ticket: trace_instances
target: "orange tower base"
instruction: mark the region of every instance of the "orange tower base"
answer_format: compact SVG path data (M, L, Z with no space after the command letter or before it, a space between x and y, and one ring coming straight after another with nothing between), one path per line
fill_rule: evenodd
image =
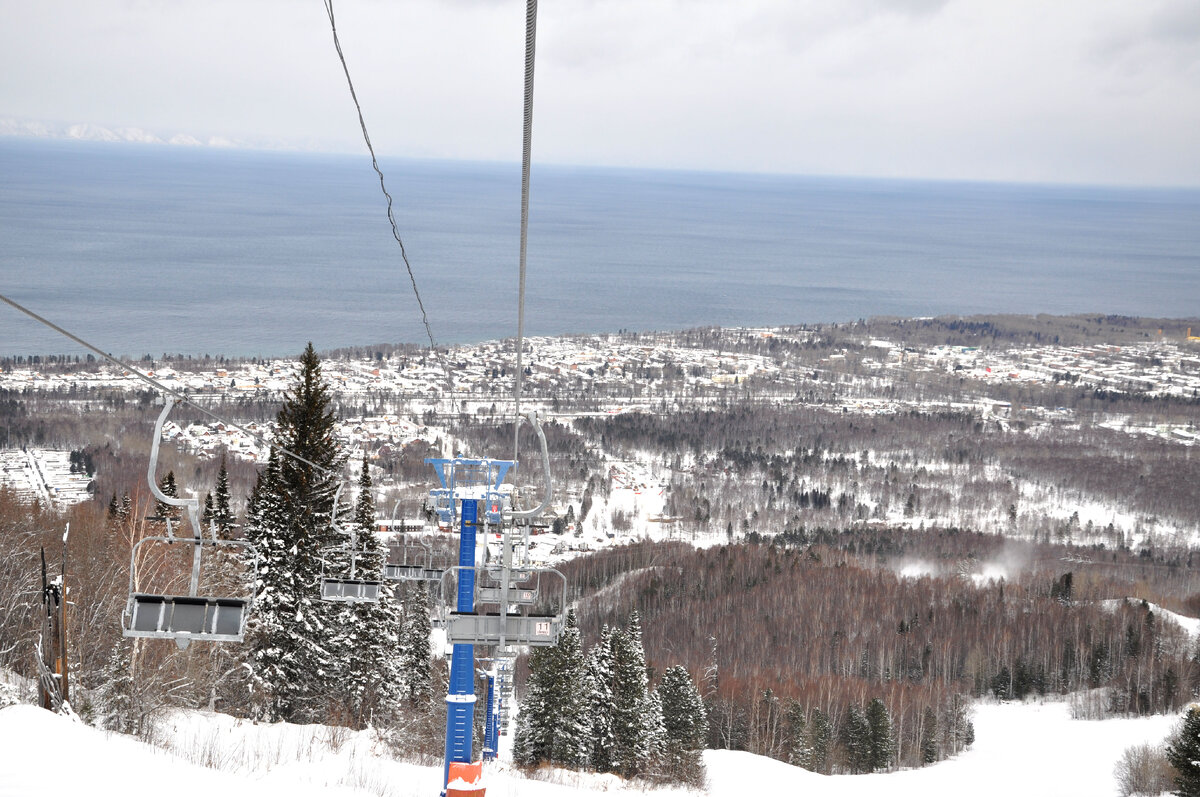
M446 790L446 797L485 797L485 788L482 783L482 761L470 763L454 762L449 763L449 779Z

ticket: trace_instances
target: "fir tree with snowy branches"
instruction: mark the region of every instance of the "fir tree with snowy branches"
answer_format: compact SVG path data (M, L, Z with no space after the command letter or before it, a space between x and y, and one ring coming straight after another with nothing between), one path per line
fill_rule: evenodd
M831 748L834 734L832 724L827 714L818 708L813 708L808 725L808 763L805 769L822 774L832 774L832 753Z
M614 732L612 711L613 705L613 670L612 631L607 624L602 627L600 638L587 655L585 669L585 687L590 725L590 766L597 771L610 771L613 767Z
M849 706L840 730L840 741L846 757L846 764L851 774L865 773L872 771L871 744L871 730L864 712L857 706Z
M429 704L433 697L433 659L431 641L431 615L430 594L423 582L403 586L400 601L402 616L399 635L400 679L402 687L402 696L409 708L420 708Z
M919 744L920 748L921 764L934 764L939 758L937 714L932 707L926 706L923 713L922 724Z
M870 771L878 771L890 768L894 752L894 742L892 736L892 722L890 714L882 700L878 698L873 698L868 705L866 712L866 719L869 731L869 746L870 750L869 759Z
M221 462L213 494L213 500L212 521L222 533L222 537L228 535L228 530L233 527L235 519L231 506L231 496L227 466L226 454L222 453Z
M696 751L704 748L708 732L707 714L700 694L687 669L680 664L665 670L657 690L661 701L662 719L668 745L679 751Z
M376 603L356 603L343 606L338 614L329 646L337 655L338 672L337 681L339 698L353 726L362 728L375 716L386 716L398 707L402 691L400 633L401 612L394 600L391 585L385 582L380 587L380 600ZM358 483L359 490L353 523L356 578L365 579L380 578L386 554L375 533L375 511L368 460L364 457Z
M272 453L267 469L261 473L253 495L246 530L247 539L256 545L260 558L255 617L249 640L256 680L265 697L265 711L269 719L305 722L323 719L330 695L335 693L341 669L331 655L330 644L339 608L320 601L321 552L346 543L333 524L334 501L344 457L335 434L335 419L328 390L322 378L319 359L310 343L301 357L299 374L276 417L275 443L292 456Z
M568 767L581 767L588 763L590 751L590 724L587 717L588 701L584 688L585 663L575 611L569 610L562 632L556 645L537 649L530 657L530 673L517 722L514 744L514 760L525 766L534 766L546 762Z
M1192 707L1186 713L1167 742L1166 749L1166 758L1175 771L1176 795L1183 797L1200 797L1200 709Z
M807 720L805 706L797 700L792 699L785 704L784 715L785 737L787 741L786 751L787 755L786 760L790 764L804 768L810 768L811 754L807 730Z
M632 777L642 772L654 757L655 731L661 724L661 714L654 714L655 706L649 698L645 654L643 647L639 613L635 610L631 615L627 629L612 634L611 645L613 662L612 687L613 769L625 777Z
M170 470L160 479L159 488L163 494L172 498L178 498L178 492L177 482L173 470ZM180 509L161 501L156 501L156 507L155 512L158 517L175 519L180 516Z

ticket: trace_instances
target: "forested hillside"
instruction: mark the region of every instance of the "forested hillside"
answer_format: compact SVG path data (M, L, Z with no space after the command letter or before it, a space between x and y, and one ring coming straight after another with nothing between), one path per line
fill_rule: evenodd
M527 403L543 415L557 497L531 537L531 556L566 573L578 624L577 649L545 657L564 684L592 682L577 700L609 706L594 676L604 657L625 658L631 684L625 714L661 718L652 758L609 759L592 749L554 747L527 726L521 753L530 765L548 761L658 778L694 778L695 744L665 706L697 689L704 709L703 744L764 754L827 774L928 766L972 744L972 700L1064 696L1080 718L1177 712L1200 688L1195 640L1171 618L1200 616L1200 511L1194 499L1200 479L1200 359L1192 345L1158 337L1167 322L1098 317L884 320L775 330L700 330L537 340L527 354ZM423 539L441 562L454 540L432 531L430 455L512 456L512 424L506 420L511 342L429 353L409 347L374 347L327 356L323 370L321 478L295 470L264 442L287 439L298 369L290 363L168 358L145 363L193 387L206 407L246 428L227 427L183 406L173 413L157 472L180 492L205 499L230 539L251 538L268 554L256 585L264 594L245 649L201 642L184 650L121 638L134 545L164 529L145 480L154 416L151 395L118 374L60 358L5 362L0 379L4 474L37 472L36 451L55 448L91 485L85 501L68 506L46 485L0 484L0 667L34 676L31 653L42 631L40 550L56 562L68 521L69 657L81 713L101 724L137 733L171 706L210 707L240 716L386 725L395 749L427 761L442 744L435 709L446 675L440 649L420 663L435 594L407 587L383 614L304 607L324 562L296 557L381 528L430 529ZM186 549L133 558L140 577L186 584ZM554 680L522 660L516 697L530 700ZM512 477L524 489L539 485L540 467L526 459ZM322 676L310 682L291 670L291 644ZM273 637L291 616L322 632ZM374 689L370 680L385 671L398 688Z

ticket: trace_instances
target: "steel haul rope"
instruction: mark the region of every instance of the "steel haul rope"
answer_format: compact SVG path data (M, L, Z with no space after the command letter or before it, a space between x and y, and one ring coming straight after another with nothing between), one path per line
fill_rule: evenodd
M519 437L521 422L521 401L523 376L522 357L524 325L527 241L533 109L537 0L527 0L526 25L522 167L519 273L518 308L518 324L516 344L516 370L514 384L515 418L514 443L514 460L519 460Z

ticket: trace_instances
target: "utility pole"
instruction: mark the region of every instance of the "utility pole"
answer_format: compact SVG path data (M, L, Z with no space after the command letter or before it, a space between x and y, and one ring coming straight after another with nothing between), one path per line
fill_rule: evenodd
M69 529L69 522L62 539L63 546L60 576L52 581L49 579L44 546L41 550L43 619L42 632L38 647L39 691L40 705L47 710L58 711L65 704L69 704L69 673L67 649L66 596L65 576L67 563L67 544Z

